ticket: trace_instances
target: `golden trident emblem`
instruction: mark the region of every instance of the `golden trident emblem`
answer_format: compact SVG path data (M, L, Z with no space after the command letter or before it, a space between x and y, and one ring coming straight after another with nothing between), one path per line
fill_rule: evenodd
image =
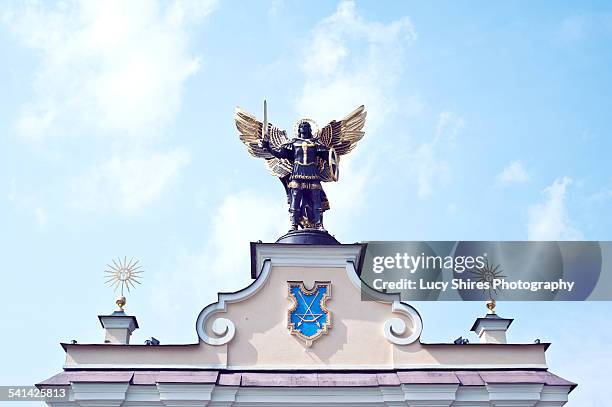
M143 277L138 275L144 272L139 264L139 260L134 260L132 257L128 263L126 256L124 259L119 258L115 259L112 259L112 264L107 264L108 269L105 270L107 280L105 283L114 288L114 291L120 290L120 294L117 298L115 303L118 307L118 311L124 311L123 307L126 305L126 299L124 295L124 288L130 293L130 287L135 288L137 287L133 283L142 284L138 280Z

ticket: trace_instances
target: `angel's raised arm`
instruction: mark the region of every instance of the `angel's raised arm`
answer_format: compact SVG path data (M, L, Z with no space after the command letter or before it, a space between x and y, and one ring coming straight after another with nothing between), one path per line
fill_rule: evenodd
M294 152L292 148L288 148L284 145L277 149L272 146L269 140L261 140L260 144L264 150L265 150L276 158L285 159L293 161L294 159Z
M277 177L282 178L290 174L292 169L293 150L283 147L290 142L285 131L280 129L269 123L267 127L267 135L264 140L262 129L264 124L251 114L239 108L236 108L235 117L235 122L239 133L239 137L246 147L248 151L252 156L265 159L266 166L271 174Z

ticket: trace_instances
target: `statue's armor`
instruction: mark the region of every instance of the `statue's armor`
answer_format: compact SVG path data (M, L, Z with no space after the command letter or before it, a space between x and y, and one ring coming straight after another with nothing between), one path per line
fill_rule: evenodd
M320 145L310 140L298 139L291 144L294 159L293 170L288 183L288 188L311 189L321 189L320 176L316 163L317 153Z
M266 148L274 157L287 159L293 162L292 172L286 185L288 189L290 220L292 229L296 228L303 218L307 219L311 227L322 228L322 211L329 209L329 203L326 196L321 187L321 178L317 164L317 157L326 158L327 150L323 145L312 139L296 138L289 143L285 144L278 150L270 147L268 143Z

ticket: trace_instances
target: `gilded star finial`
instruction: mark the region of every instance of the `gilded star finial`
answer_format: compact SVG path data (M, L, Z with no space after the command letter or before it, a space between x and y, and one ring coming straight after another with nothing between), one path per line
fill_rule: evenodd
M488 290L483 290L488 292L488 298L489 298L486 302L486 306L488 310L488 314L495 314L496 302L494 298L497 293L497 290L493 288L492 284L496 280L506 278L506 276L502 274L503 270L499 264L497 265L489 264L488 259L487 259L484 266L479 268L475 271L471 271L469 272L477 277L476 282L485 282L490 284Z
M115 292L119 289L120 293L115 302L118 307L118 311L124 311L123 307L126 305L126 299L124 295L124 288L130 293L130 287L135 288L137 287L133 283L142 284L138 280L143 277L138 275L144 272L139 264L139 260L132 258L127 262L127 257L122 258L112 259L112 264L107 264L107 269L105 270L107 281L106 279L106 284L113 287Z

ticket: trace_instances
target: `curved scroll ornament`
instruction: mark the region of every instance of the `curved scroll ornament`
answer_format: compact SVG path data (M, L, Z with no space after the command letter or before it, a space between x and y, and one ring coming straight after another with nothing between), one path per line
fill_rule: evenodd
M346 272L349 279L357 289L361 291L362 297L367 298L368 300L392 304L392 312L408 318L412 325L412 331L409 335L405 335L408 327L403 318L395 317L386 320L383 329L384 336L390 342L397 345L407 345L415 342L419 339L422 332L422 320L418 312L411 306L399 301L399 294L388 294L375 290L363 282L358 275L354 263L347 260L346 267Z
M387 340L396 345L407 345L413 343L418 340L422 332L422 321L420 316L413 307L395 300L392 306L392 311L395 313L401 314L409 318L412 323L412 331L409 335L404 336L408 328L406 322L401 318L395 317L387 320L384 325L384 334Z
M214 303L205 308L198 318L197 325L197 331L200 338L201 339L208 344L217 346L226 344L232 340L235 335L236 330L235 325L230 319L219 317L213 321L210 326L210 330L214 336L208 335L206 328L206 323L210 316L220 311L214 310L210 310L213 312L206 313L207 309L212 306L218 305L218 303Z
M203 336L208 337L202 340L212 345L222 345L229 342L233 339L236 330L235 325L232 321L226 318L217 318L212 324L211 328L212 332L218 337L209 337L205 332Z
M198 316L196 324L196 328L199 338L209 345L218 346L229 343L234 337L236 332L236 327L233 321L218 315L226 312L228 304L242 301L252 296L258 292L264 284L269 276L271 267L270 260L265 260L262 271L258 277L251 285L244 289L233 293L220 293L218 302L209 305L202 310ZM207 327L208 326L213 335L209 335ZM213 322L209 324L209 319Z

